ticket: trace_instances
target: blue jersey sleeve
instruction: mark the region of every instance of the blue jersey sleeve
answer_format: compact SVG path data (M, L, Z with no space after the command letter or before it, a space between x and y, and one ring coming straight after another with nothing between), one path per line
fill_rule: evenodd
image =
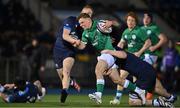
M71 31L74 25L74 20L75 22L76 18L71 16L72 17L68 17L68 18L64 20L63 27L63 28L67 29Z

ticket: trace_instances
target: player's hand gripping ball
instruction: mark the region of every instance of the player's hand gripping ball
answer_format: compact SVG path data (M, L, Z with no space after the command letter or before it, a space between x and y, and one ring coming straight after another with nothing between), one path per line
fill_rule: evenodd
M106 21L105 20L101 20L97 23L97 27L99 31L105 34L113 32L112 31L112 27L106 27L105 25Z

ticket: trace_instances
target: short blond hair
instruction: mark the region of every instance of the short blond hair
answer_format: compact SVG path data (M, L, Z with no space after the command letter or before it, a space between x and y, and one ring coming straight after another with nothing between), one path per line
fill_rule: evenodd
M83 13L80 13L80 14L77 18L78 21L80 18L90 18L90 19L92 18L88 15L90 14Z

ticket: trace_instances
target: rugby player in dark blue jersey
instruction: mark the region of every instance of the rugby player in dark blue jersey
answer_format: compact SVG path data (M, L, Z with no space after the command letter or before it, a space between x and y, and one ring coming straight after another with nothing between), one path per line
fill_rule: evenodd
M14 83L12 84L5 84L4 86L0 85L0 98L1 96L3 100L8 103L24 103L28 102L30 103L34 103L37 99L40 100L45 96L45 92L46 92L45 88L43 88L41 84L38 80L33 83L27 82L24 80L20 79L16 79Z
M68 94L67 89L68 91L69 85L73 85L78 91L80 91L80 87L74 79L73 81L70 77L70 72L75 60L74 61L75 52L76 54L75 49L74 47L78 46L78 45L80 42L80 37L82 34L82 30L83 30L79 25L78 20L77 22L76 17L71 16L64 20L63 24L58 30L56 36L57 37L56 42L54 48L54 59L56 67L59 77L62 81L62 86L63 86L61 94L61 102L64 103ZM85 6L84 6L81 12L84 13L88 13L91 17L93 13L93 10L91 6L87 5Z
M61 100L62 103L64 103L66 99L68 94L68 90L70 83L70 74L73 64L74 66L76 50L75 48L80 42L78 33L80 29L77 29L80 27L78 22L76 18L77 17L71 16L67 18L66 18L63 23L62 26L59 27L57 32L56 35L56 39L57 37L54 47L53 55L56 68L57 71L60 79L62 82ZM80 90L80 87L79 88Z
M153 67L149 64L141 60L133 54L126 52L119 48L117 48L117 51L113 50L104 50L100 53L103 53L110 54L117 58L116 60L116 64L118 65L120 69L128 71L130 75L135 76L137 79L135 83L136 85L142 89L146 90L148 92L153 92L153 91L162 96L164 96L163 98L161 97L156 99L150 100L146 100L146 105L151 106L157 106L161 107L162 106L169 107L173 107L172 103L177 100L177 97L170 94L161 86L159 86L160 81L156 79L156 73ZM142 105L142 103L140 99L136 93L131 93L130 95L129 104L137 106L138 105ZM105 73L108 74L110 73ZM128 83L130 82L125 82Z
M63 24L58 30L56 36L57 37L56 42L54 48L54 59L56 67L59 77L62 81L62 85L63 87L61 93L61 102L64 103L68 94L67 90L68 90L70 84L74 86L78 91L80 90L80 86L73 80L71 80L70 76L70 72L75 60L74 61L75 52L75 48L73 47L77 47L80 43L80 37L82 34L82 29L79 25L77 19L76 21L76 17L71 16L64 20ZM93 8L89 5L85 5L87 6L84 6L81 12L82 13L86 13L90 16L92 17L93 13ZM117 21L110 21L106 20L105 27L108 27L112 25L117 25Z

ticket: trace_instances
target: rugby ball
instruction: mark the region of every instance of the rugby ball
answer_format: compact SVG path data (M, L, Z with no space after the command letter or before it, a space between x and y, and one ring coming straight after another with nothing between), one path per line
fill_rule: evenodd
M106 34L107 33L111 33L112 31L112 27L106 28L104 27L106 22L104 21L106 20L100 20L97 24L97 29L101 32Z

